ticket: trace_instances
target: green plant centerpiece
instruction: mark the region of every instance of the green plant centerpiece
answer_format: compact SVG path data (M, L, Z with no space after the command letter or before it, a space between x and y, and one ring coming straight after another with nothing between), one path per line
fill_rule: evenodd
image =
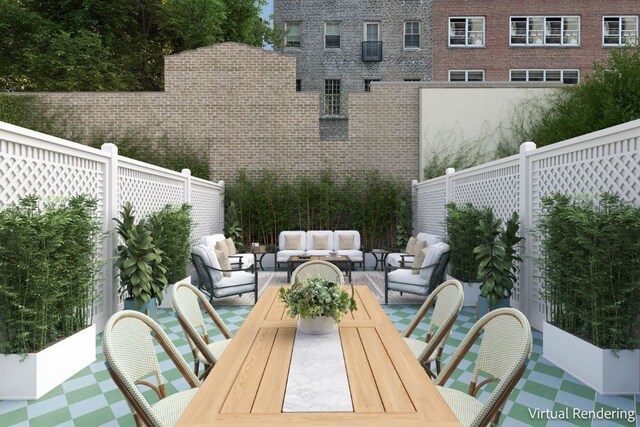
M518 277L519 265L522 260L518 254L518 244L524 239L518 235L519 227L519 216L515 211L503 226L502 219L496 218L492 209L488 209L479 223L478 228L482 236L482 243L474 249L478 262L478 279L482 282L478 310L479 316L489 309L507 305ZM485 307L482 298L486 298L487 307Z
M296 281L292 286L287 288L283 287L279 288L279 296L288 308L287 314L293 318L299 316L299 328L303 332L313 334L328 333L336 329L343 315L357 309L353 286L351 286L351 295L338 284L320 276L308 278L305 282Z
M142 219L136 223L133 205L127 201L121 210L121 218L115 218L117 225L116 229L121 241L117 248L118 256L115 266L119 268L120 291L129 301L133 301L135 308L152 316L156 304L149 304L155 298L162 302L163 292L168 283L166 276L167 270L163 262L164 253L156 244L154 236L162 233L163 228L161 215L154 215L151 221L147 222Z

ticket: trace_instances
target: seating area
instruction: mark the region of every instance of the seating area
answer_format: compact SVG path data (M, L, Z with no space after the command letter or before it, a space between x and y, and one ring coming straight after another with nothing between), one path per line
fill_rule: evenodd
M336 256L347 256L350 258L352 265L358 264L363 270L365 266L364 250L361 245L360 233L355 230L345 230L327 231L312 230L308 231L284 231L280 232L278 240L278 250L276 254L276 269L280 268L287 263L290 257L297 256L328 256L332 254Z

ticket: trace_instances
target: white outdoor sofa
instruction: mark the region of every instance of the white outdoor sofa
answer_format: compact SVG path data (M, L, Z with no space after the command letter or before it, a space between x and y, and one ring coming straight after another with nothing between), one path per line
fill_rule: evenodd
M309 231L284 231L279 234L279 249L276 255L276 271L282 264L286 264L290 256L329 256L332 251L336 251L338 256L348 256L351 260L352 264L359 264L364 271L364 252L361 246L361 240L359 232L355 230L338 230L334 231L314 230Z
M236 253L238 254L228 256L232 269L245 269L253 265L255 259L253 253ZM222 234L213 234L215 235L205 236L201 239L200 244L206 247L211 250L211 253L215 254L214 250L217 242L220 240L225 240L225 236Z
M386 265L399 268L402 267L410 267L413 262L414 256L406 253L399 252L397 253L389 253L386 258ZM416 239L423 240L427 242L427 246L429 246L442 242L441 237L430 233L421 232L417 234Z

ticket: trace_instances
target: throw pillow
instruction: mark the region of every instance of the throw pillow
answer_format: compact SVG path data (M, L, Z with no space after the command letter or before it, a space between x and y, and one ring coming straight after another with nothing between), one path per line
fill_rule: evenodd
M215 245L215 250L217 250L225 253L228 258L229 255L229 250L227 244L225 240L218 240Z
M229 256L238 254L234 243L232 239L231 238L227 238L225 241L228 248L228 254Z
M405 253L410 255L414 255L414 251L415 245L417 239L415 237L411 236L407 244L405 251Z
M313 235L313 249L318 250L327 250L328 248L328 237L330 236L324 235L325 236L319 235Z
M412 274L417 275L420 273L420 268L421 268L426 255L427 250L428 249L424 248L420 250L419 250L414 257L414 259L412 265Z
M223 251L216 249L215 252L219 263L222 270L231 270L231 267L229 259L227 253ZM231 272L227 271L224 271L223 274L226 278L231 276Z
M420 239L416 239L415 245L414 248L414 255L416 255L417 256L420 251L421 253L421 250L427 247L427 241Z
M300 248L300 235L285 235L285 245L284 250L299 250Z
M347 234L339 234L338 237L339 248L337 249L347 250L351 250L356 249L355 246L355 234L351 233Z

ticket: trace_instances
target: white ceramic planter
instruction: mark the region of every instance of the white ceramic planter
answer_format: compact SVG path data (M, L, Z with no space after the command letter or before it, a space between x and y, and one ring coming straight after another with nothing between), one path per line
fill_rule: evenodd
M162 303L157 307L159 308L173 308L172 299L172 289L174 285L175 284L171 284L167 286L167 288L163 291L164 293ZM184 283L182 282L191 283L191 276L188 276L183 279L178 282L179 283Z
M623 350L617 352L618 358L610 349L602 349L546 322L543 328L543 356L547 359L601 394L640 394L640 350Z
M96 326L92 325L77 333L52 345L37 353L29 353L21 362L22 356L13 354L7 355L0 354L0 370L2 377L0 384L0 400L27 400L38 399L96 360Z
M298 319L298 330L303 333L312 335L316 335L327 334L336 330L338 326L334 319L332 317L324 316L319 316L311 319L300 317Z
M463 288L464 293L463 306L470 306L475 307L478 302L478 298L480 295L480 288L481 282L462 282Z

